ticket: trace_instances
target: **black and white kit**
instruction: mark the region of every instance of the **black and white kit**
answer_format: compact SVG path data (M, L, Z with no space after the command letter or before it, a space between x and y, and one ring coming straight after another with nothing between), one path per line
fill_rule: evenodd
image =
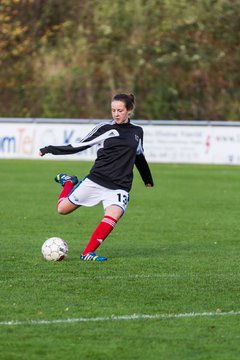
M96 160L87 177L91 180L100 185L110 189L122 189L129 192L131 188L133 179L133 167L136 166L145 184L153 186L153 181L151 173L143 152L143 128L131 122L118 125L114 121L110 123L102 123L97 126L85 137L81 141L79 146L75 147L71 145L61 146L56 146L50 145L40 149L42 154L50 153L56 155L64 155L77 153L85 150L94 145L98 145L97 156Z

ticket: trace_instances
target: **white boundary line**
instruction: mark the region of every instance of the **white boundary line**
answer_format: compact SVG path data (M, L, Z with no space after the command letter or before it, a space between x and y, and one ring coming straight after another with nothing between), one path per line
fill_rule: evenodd
M199 274L189 273L184 275L177 273L164 273L162 274L158 273L155 273L151 274L125 274L124 276L118 275L96 275L95 274L94 279L114 280L123 279L129 280L127 279L134 279L139 280L144 279L167 278L175 279L179 278L183 279L184 278L192 278L199 277ZM17 279L12 278L11 280L8 279L0 280L0 283L8 283L9 285L9 281L12 284L21 281L25 281L26 279L25 277L23 278L18 277ZM92 276L88 276L87 274L83 276L79 275L74 277L70 277L66 278L70 281L71 280L82 280L91 279L92 281ZM214 274L215 278L223 278L233 275L233 273L216 273L218 274ZM37 279L38 283L40 281L45 282L49 279L45 277L43 278ZM203 276L207 277L212 275L211 274L206 274ZM50 277L49 277L50 280L52 278Z
M45 320L35 320L17 321L11 320L13 321L6 321L0 322L0 326L6 326L27 325L58 324L88 322L101 322L112 321L127 320L156 319L164 319L181 318L204 317L229 316L236 316L240 315L240 311L236 311L224 312L217 311L215 312L195 312L189 313L167 314L153 314L151 315L145 314L119 315L119 316L115 315L103 317L99 317L85 318L83 317L77 318Z

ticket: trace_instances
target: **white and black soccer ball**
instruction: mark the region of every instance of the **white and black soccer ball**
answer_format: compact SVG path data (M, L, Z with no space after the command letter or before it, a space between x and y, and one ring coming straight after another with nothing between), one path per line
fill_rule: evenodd
M61 261L65 259L68 253L68 246L66 242L62 239L58 237L51 237L44 242L41 249L42 254L45 260L50 261Z

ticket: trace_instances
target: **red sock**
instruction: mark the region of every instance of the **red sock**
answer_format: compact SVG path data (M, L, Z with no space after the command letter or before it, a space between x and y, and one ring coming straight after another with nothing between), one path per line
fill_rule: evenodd
M74 186L72 182L70 181L66 181L66 183L65 183L63 188L59 196L57 204L58 206L59 204L63 199L67 197L73 188Z
M82 254L83 255L85 255L90 252L95 252L95 251L101 244L111 232L115 226L117 222L117 220L111 217L106 215L97 227L93 233L88 244Z

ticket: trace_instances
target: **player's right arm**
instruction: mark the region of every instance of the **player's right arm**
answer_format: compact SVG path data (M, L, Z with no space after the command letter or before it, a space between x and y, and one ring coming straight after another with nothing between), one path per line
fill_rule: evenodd
M67 155L77 153L83 151L96 144L100 143L109 137L109 127L106 123L102 123L97 126L87 135L82 139L79 146L75 147L74 148L71 144L60 146L56 146L52 145L46 146L40 149L39 154L41 156L43 156L48 153L55 155ZM114 135L117 136L117 134Z
M91 146L80 147L82 148L77 147L73 147L70 143L69 145L63 146L54 146L52 145L46 146L40 149L39 154L41 156L43 156L48 153L55 155L64 155L73 154L84 150L90 147Z

